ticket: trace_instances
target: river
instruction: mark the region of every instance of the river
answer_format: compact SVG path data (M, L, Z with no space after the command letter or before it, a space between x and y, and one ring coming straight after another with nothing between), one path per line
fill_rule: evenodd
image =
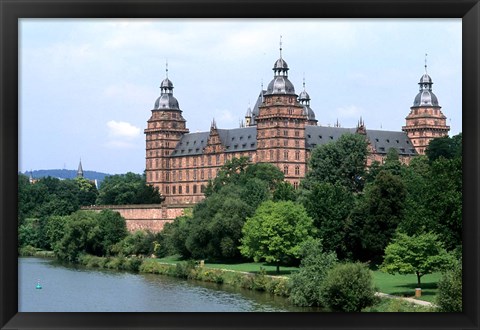
M60 265L52 259L32 258L19 258L19 280L18 287L19 301L18 312L25 312L246 312L250 311L259 312L282 312L316 311L311 308L297 308L289 305L286 299L268 294L239 289L235 289L228 286L194 281L183 280L166 276L149 274L136 274L118 271L89 269L81 266L76 267ZM35 289L39 279L42 289Z

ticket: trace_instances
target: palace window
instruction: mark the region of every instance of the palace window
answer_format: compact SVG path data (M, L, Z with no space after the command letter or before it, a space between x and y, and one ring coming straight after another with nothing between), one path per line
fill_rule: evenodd
M166 186L165 189L165 193L168 194L169 194L169 186Z
M294 182L293 185L295 190L297 190L299 186L299 183L298 182Z
M204 193L205 189L205 186L203 185L201 185L201 193Z
M178 173L178 180L182 180L182 172L181 169Z
M204 180L204 170L201 170L201 180Z
M299 132L297 129L295 132L295 137L299 137Z
M300 151L296 151L295 154L295 158L296 160L300 160Z
M197 192L197 185L193 185L193 193L196 194Z
M208 179L211 179L212 177L212 171L210 168L208 171Z
M176 194L176 186L172 186L172 194Z
M211 165L212 163L212 157L210 156L208 156L208 165Z
M296 176L300 175L300 167L299 166L295 166L295 175L298 175Z
M284 160L288 160L288 151L284 151Z
M273 160L274 158L274 151L272 150L270 150L270 159Z
M288 136L288 130L284 130L283 133L284 136Z
M220 164L220 155L216 155L216 165Z
M285 147L288 146L288 140L286 139L284 139L283 143L284 141L284 145Z
M197 170L195 169L193 173L193 180L197 180Z
M196 166L197 164L197 159L195 156L193 159L193 166Z
M288 175L288 166L285 165L283 169L283 173L286 175Z
M191 186L187 185L186 186L186 194L189 194L189 187Z

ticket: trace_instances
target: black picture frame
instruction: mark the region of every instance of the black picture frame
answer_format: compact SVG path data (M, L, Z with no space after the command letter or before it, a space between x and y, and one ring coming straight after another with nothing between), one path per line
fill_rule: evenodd
M479 74L480 50L480 5L478 0L326 0L271 0L198 0L127 0L123 1L89 0L40 0L36 1L0 0L1 57L0 122L0 236L0 326L4 329L53 329L57 328L96 329L181 329L315 329L400 328L423 329L429 328L448 329L479 329L479 292L479 225L479 140L480 81ZM462 18L462 70L463 80L462 105L463 129L463 203L464 207L463 220L464 267L463 281L464 313L357 313L348 314L326 313L152 313L18 313L17 278L17 189L18 155L18 136L18 18L111 18L115 17L176 18L260 18L318 18Z

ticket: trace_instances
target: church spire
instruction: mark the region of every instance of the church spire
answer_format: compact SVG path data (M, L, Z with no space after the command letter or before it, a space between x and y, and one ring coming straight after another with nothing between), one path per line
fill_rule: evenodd
M84 174L82 166L81 159L80 160L77 172L77 179L78 177L83 178L84 176Z

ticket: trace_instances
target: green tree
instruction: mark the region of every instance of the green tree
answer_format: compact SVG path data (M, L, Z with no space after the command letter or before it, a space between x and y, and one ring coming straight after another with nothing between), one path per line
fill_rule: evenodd
M380 269L385 272L392 274L416 274L418 287L421 287L421 277L436 271L447 269L452 266L453 258L444 248L437 235L431 232L411 236L398 232L396 237L393 240L386 248L384 261Z
M405 209L405 198L406 194L404 185L401 178L386 171L381 171L377 176L374 182L366 187L364 192L364 196L360 198L350 216L347 226L347 236L350 244L357 247L349 249L357 259L365 261L371 261L375 263L380 261L385 248L393 236L399 224L403 220Z
M429 209L432 219L433 227L428 229L434 231L439 234L439 238L445 243L445 247L449 250L455 249L462 241L462 160L460 157L450 159L439 158L432 163L430 169L430 177L428 183L428 193L424 198L424 202Z
M272 200L275 201L296 201L297 199L297 193L294 187L291 183L284 181L278 184L273 194L273 196Z
M445 272L442 277L438 283L438 289L437 304L441 312L462 312L462 269L461 262L456 262L453 268Z
M318 237L322 240L324 251L335 251L338 256L345 256L346 247L345 246L345 231L346 221L354 204L354 196L352 192L339 184L333 185L329 183L318 183L311 186L310 189L303 189L299 200L305 208L309 216L314 220L314 224L318 231Z
M55 251L57 245L63 237L65 230L66 223L69 221L69 216L52 216L47 218L45 226L45 234L47 238L48 242L48 246L47 248Z
M172 255L177 253L187 259L192 257L191 253L186 246L186 242L190 233L192 226L192 216L181 216L176 218L175 217L174 222L165 224L164 228L162 233L165 238L164 246L168 247L169 251L173 252Z
M462 153L462 133L459 134L451 138L449 136L439 137L434 139L430 141L425 151L425 153L430 161L432 162L442 157L446 159L451 159L461 157Z
M77 185L79 189L78 197L79 201L80 206L87 206L95 204L96 200L98 196L98 191L94 183L93 182L82 177L78 177L72 180L77 184Z
M196 205L193 211L193 216L191 221L186 221L189 226L185 245L192 257L198 259L202 258L221 259L238 259L240 254L237 248L240 243L239 241L242 235L242 228L248 215L252 215L255 208L242 199L242 188L229 185L222 188L219 193L215 193L200 203Z
M312 184L316 182L322 182L341 185L353 192L358 192L363 190L364 181L366 176L367 141L364 135L357 134L343 134L337 141L318 146L313 149L309 162L309 169L303 182L302 185L308 188Z
M30 246L42 248L46 245L45 242L43 233L42 226L38 218L28 218L19 226L18 235L18 241L19 247Z
M157 235L149 231L139 230L125 236L122 240L115 244L112 248L112 252L119 255L123 256L140 255L151 255L154 251Z
M314 237L315 231L313 222L302 205L296 204L290 201L280 202L266 201L258 207L253 217L247 219L242 231L243 235L241 242L240 250L243 255L252 258L256 261L263 260L277 264L277 272L279 272L280 264L289 262L300 257L301 244Z
M95 213L90 211L78 211L70 215L64 229L64 234L55 246L54 252L58 259L74 263L78 261L80 254L85 253L93 254L101 243L100 231L96 220Z
M96 254L102 255L106 255L110 254L111 247L118 242L125 238L128 234L126 223L125 219L117 212L110 210L103 210L96 214L97 223L100 228L101 243L98 250Z
M364 308L372 305L375 301L375 289L373 281L373 276L365 264L358 263L337 264L329 270L321 286L322 298L324 305L334 311L349 312L359 312Z
M162 202L162 197L159 192L158 189L146 184L145 175L141 175L129 172L128 173L119 175L114 175L106 177L100 186L99 193L97 200L97 204L104 205L114 205L137 204L158 204Z
M337 260L335 253L332 252L328 253L324 252L322 245L319 239L304 242L301 251L301 261L299 271L291 276L289 283L290 294L289 298L295 305L302 306L321 306L323 303L321 287L328 271L336 264Z

